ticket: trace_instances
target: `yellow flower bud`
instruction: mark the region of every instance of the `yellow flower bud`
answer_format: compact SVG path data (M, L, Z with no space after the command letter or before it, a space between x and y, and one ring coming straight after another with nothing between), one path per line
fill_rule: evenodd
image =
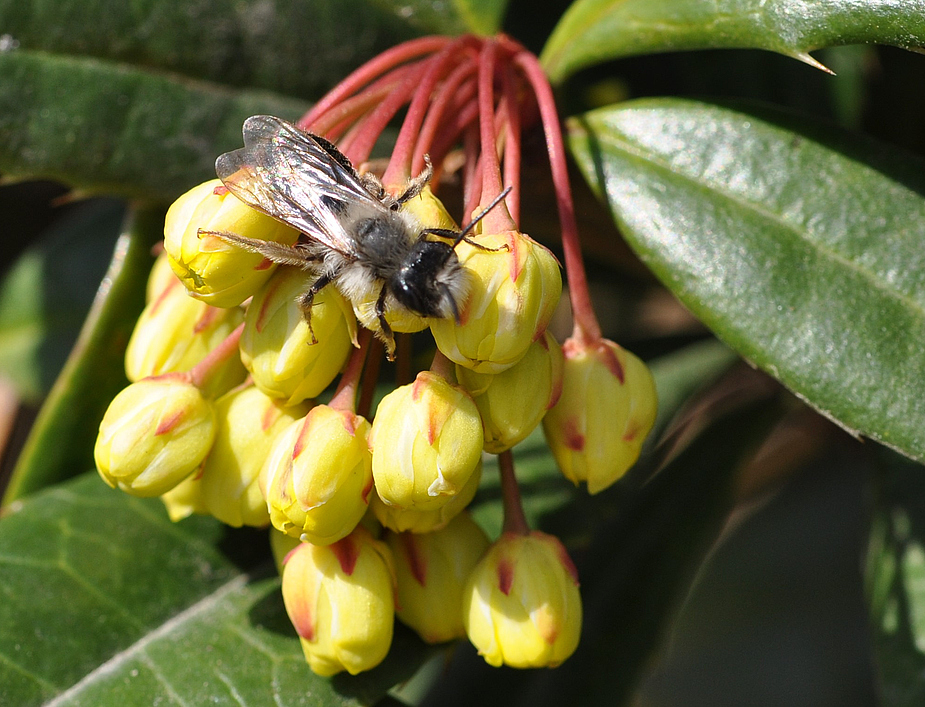
M216 428L215 415L211 405L197 388L179 374L168 374L132 383L115 397L104 415L94 450L97 468L105 483L136 496L158 496L172 489L200 465L212 446Z
M240 309L218 309L191 298L180 282L171 273L171 281L161 287L159 295L147 304L136 324L127 347L125 359L126 377L131 381L172 372L190 370L218 345L243 321L244 315ZM247 373L238 356L232 356L224 361L214 375L210 376L205 391L208 396L219 395L244 381Z
M450 384L442 377L428 370L417 374L415 382L392 390L379 404L370 436L376 489L381 499L387 504L413 510L435 510L446 504L463 489L478 466L483 444L483 435L477 408L469 395L459 386Z
M488 539L484 532L465 512L452 520L446 528L432 533L420 534L404 533L400 534L390 533L385 537L394 558L398 592L398 618L413 629L428 643L439 643L465 636L462 612L462 593L469 575L489 545Z
M487 662L496 667L503 664L517 668L554 667L566 660L577 647L581 630L582 610L576 571L563 545L553 536L535 531L527 535L505 534L491 546L470 576L463 595L463 619L469 639Z
M552 335L546 332L540 339L532 344L523 358L512 367L495 375L477 372L457 364L456 371L459 382L472 395L481 416L485 440L484 450L497 455L524 440L540 422L546 413L557 401L561 392L563 363L563 353Z
M348 535L360 521L367 509L372 487L371 455L367 443L370 425L364 418L349 411L338 410L326 405L320 405L311 409L304 419L292 423L277 439L267 461L264 490L272 524L280 531L314 544L330 544Z
M596 346L586 347L575 339L569 339L563 346L565 357L562 394L558 402L544 418L543 427L551 450L563 474L575 484L586 480L589 493L594 494L606 488L620 478L636 461L646 437L654 424L657 408L657 397L653 378L647 366L634 355L610 341L602 340Z
M199 474L194 474L189 476L172 489L160 496L165 507L172 522L177 522L193 514L207 514L208 512L203 502L201 494L201 479Z
M280 268L264 288L257 293L248 308L240 344L242 361L252 375L255 384L267 395L285 400L288 406L316 396L326 388L341 370L350 353L355 330L355 321L350 305L333 286L326 287L315 297L311 311L311 329L296 303L296 298L309 287L314 278L311 274L294 268ZM313 344L312 331L317 342Z
M166 251L162 251L156 258L149 275L146 287L146 303L150 303L158 297L166 287L176 284L181 284L172 269Z
M455 220L450 215L441 201L433 193L430 187L426 186L422 190L419 195L407 201L402 207L402 211L413 215L423 228L428 228L452 230L458 230Z
M533 341L538 340L546 328L560 297L562 284L558 263L550 251L524 234L512 231L503 233L477 236L478 245L498 250L487 251L464 242L456 248L461 264L468 273L471 284L469 297L461 312L461 326L451 319L431 319L430 324L437 346L445 356L456 363L481 373L498 373L510 367L522 358Z
M281 432L308 412L308 407L304 405L283 408L278 400L270 398L253 386L244 389L231 391L215 402L215 408L218 424L216 437L211 451L204 464L201 482L203 500L208 512L224 523L236 527L244 526L262 527L269 524L270 519L259 477L275 439Z
M165 248L174 271L193 296L216 307L233 307L239 305L256 291L269 277L275 266L259 254L248 252L215 236L200 231L224 232L255 239L292 245L298 240L299 232L247 206L224 188L219 180L212 180L196 187L181 196L168 210L165 222Z
M385 504L376 493L371 495L370 508L381 525L395 532L428 533L445 527L451 520L465 509L473 499L478 489L482 474L482 463L480 459L475 471L458 494L444 505L435 510L425 510L407 509Z
M363 527L358 527L351 535L331 545L321 546L303 543L289 553L283 570L282 593L287 612L297 632L309 667L318 675L329 676L345 670L354 675L374 667L384 659L391 645L394 621L394 584L390 553L384 543L376 540Z

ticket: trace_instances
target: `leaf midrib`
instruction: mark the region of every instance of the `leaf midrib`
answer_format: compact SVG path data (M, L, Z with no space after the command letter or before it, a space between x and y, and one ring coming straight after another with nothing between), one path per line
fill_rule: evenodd
M218 604L228 595L243 588L250 579L249 575L241 574L222 585L205 597L168 620L134 643L115 654L108 660L86 675L82 679L47 703L45 707L65 707L73 697L77 696L85 689L92 686L98 681L106 678L117 671L122 666L134 659L144 657L147 646L168 635L178 626L195 619Z

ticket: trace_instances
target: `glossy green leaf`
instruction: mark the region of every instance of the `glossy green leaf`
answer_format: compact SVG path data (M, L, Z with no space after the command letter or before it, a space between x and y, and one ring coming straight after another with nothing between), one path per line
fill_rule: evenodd
M263 92L247 91L231 92L219 85L183 80L178 77L110 63L19 50L0 53L0 170L8 177L53 179L86 192L107 193L167 202L198 183L214 177L215 156L240 145L243 120L253 114L268 113L295 120L309 107L306 103Z
M156 208L136 209L130 212L116 245L109 268L76 344L34 424L14 470L4 497L4 504L94 467L93 446L103 414L114 396L128 383L124 373L124 352L136 320L144 305L145 285L153 260L151 248L162 237L164 211Z
M403 14L396 3L379 3L374 0L326 0L320 3L297 0L142 0L135 2L110 2L106 0L0 0L0 26L8 38L6 43L22 50L107 60L185 75L233 86L269 90L306 98L317 98L357 66L393 45L418 33L410 22L418 13ZM443 14L458 22L459 13L447 12ZM439 31L441 24L436 22L426 31ZM422 3L424 12L432 3Z
M199 517L172 524L158 499L138 500L106 487L94 473L12 506L0 521L0 574L3 578L0 608L0 704L22 707L43 704L91 706L173 704L294 705L311 704L323 706L372 704L394 684L409 677L431 651L406 631L399 631L390 656L379 668L360 677L318 678L308 670L296 635L285 614L277 579L245 571L225 553L256 539L265 558L270 555L263 535L238 531L233 540L216 520Z
M49 390L76 339L103 275L123 218L124 208L120 202L107 200L83 204L49 230L35 246L25 252L6 274L0 286L0 372L16 385L19 396L32 403L37 403Z
M558 83L582 68L621 57L661 52L716 48L752 48L769 50L811 62L808 52L825 46L861 43L882 43L912 49L925 46L925 0L828 0L824 2L807 2L803 0L604 0L577 0L558 24L542 52L541 59L552 81Z
M915 458L925 459L925 358L925 206L925 171L921 162L886 146L771 111L666 99L638 101L594 112L571 124L571 145L585 175L604 198L628 241L661 280L730 347L774 376L810 404L851 431L874 438Z

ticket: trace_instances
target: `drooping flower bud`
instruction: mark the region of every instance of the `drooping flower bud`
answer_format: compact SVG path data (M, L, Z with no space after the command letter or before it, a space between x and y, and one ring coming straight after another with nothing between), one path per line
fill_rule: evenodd
M481 373L498 373L512 366L524 356L531 343L539 338L545 330L560 297L562 285L558 262L550 251L524 234L514 231L475 236L478 245L495 250L485 250L464 242L456 247L457 254L471 281L470 294L461 312L461 326L451 319L431 319L430 324L437 346L445 356L456 363Z
M252 295L269 277L275 266L259 254L249 252L207 232L222 232L254 239L292 245L298 240L299 232L247 206L224 188L219 180L212 180L195 187L177 199L167 212L165 223L165 248L174 271L193 296L215 307L235 307Z
M177 371L188 371L224 340L243 321L244 315L240 309L219 309L191 298L180 282L171 274L170 281L161 287L159 294L147 304L136 324L128 345L125 358L126 377L131 381ZM219 395L242 382L248 373L237 355L226 359L209 378L205 391L207 395Z
M398 618L413 629L428 643L438 643L465 636L462 612L462 593L469 575L489 545L488 539L484 532L465 512L452 520L444 529L431 533L420 534L404 533L400 534L390 533L385 537L394 559L398 591Z
M289 406L316 396L326 388L340 371L349 356L355 329L355 320L350 306L334 286L328 286L315 296L311 312L311 328L296 303L297 296L307 290L313 280L313 275L294 268L280 268L264 288L257 293L248 308L240 344L242 361L252 375L255 384L267 395L284 400Z
M246 526L261 527L271 522L259 478L267 457L277 436L285 429L308 412L307 405L283 407L278 400L270 398L253 386L242 389L231 391L214 403L218 423L215 441L203 467L201 482L201 492L206 510L222 522L235 527Z
M151 302L159 297L162 291L167 287L174 284L181 284L173 271L168 257L166 251L162 251L155 260L148 278L146 288L146 304Z
M197 388L180 374L168 374L132 383L115 397L104 415L94 450L97 468L105 483L136 496L158 496L172 489L200 465L212 447L216 429L215 415L211 405Z
M392 641L394 618L394 578L388 546L376 540L361 526L352 533L333 545L319 546L303 542L287 556L283 570L282 593L287 612L297 632L309 667L318 675L329 676L345 670L354 675L377 666L387 654Z
M575 568L561 542L553 536L535 531L525 535L505 533L489 549L470 576L463 595L463 618L468 636L486 662L496 667L503 664L517 668L556 667L568 658L577 647L581 630L582 608Z
M538 425L546 413L557 401L561 392L563 363L563 355L560 347L551 334L545 332L542 337L530 346L525 356L513 366L495 375L477 372L457 364L456 371L459 382L472 396L478 408L483 424L485 451L496 454L506 451L525 439Z
M429 370L418 373L415 382L392 390L379 404L370 436L370 444L373 450L373 472L377 493L385 503L405 509L436 510L459 494L475 471L481 457L483 435L477 408L469 395L459 386L451 384L443 377Z
M565 358L562 396L542 421L550 448L563 474L575 484L586 480L589 493L594 494L606 488L620 478L636 461L646 437L654 424L657 408L657 397L653 378L647 366L636 356L608 340L600 340L597 345L585 346L575 338L567 340L563 347Z
M163 503L172 522L177 522L194 514L208 514L201 496L201 479L199 474L193 473L172 489L160 496Z
M272 524L280 531L314 544L330 544L348 535L360 521L367 509L372 487L372 460L367 441L370 425L364 418L349 411L336 409L326 405L320 405L311 409L304 419L294 422L278 437L269 456L265 470L264 490Z
M370 507L376 519L384 527L394 532L429 533L445 527L451 520L465 509L473 499L478 489L482 474L482 463L480 459L475 471L458 494L444 505L435 510L426 510L406 509L396 506L385 504L376 493L371 494Z

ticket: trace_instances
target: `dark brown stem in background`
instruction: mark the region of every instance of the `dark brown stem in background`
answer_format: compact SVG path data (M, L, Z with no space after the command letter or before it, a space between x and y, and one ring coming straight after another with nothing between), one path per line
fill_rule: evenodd
M384 351L382 343L377 339L372 339L369 345L369 351L368 358L363 375L359 402L357 406L357 413L367 419L370 419L371 407L374 398Z

